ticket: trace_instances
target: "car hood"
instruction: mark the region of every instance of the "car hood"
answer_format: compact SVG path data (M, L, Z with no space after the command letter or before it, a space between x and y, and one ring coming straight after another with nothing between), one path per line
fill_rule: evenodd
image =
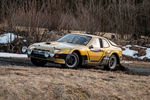
M35 43L32 45L30 45L37 49L47 50L54 49L61 49L59 50L66 49L70 49L79 48L83 47L83 46L75 44L68 43L60 42L44 42L40 43Z

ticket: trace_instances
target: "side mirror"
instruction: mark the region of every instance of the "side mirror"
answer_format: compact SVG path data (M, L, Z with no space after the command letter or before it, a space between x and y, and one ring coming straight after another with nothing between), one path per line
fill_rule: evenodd
M91 45L90 44L89 49L92 49L93 47L93 45Z

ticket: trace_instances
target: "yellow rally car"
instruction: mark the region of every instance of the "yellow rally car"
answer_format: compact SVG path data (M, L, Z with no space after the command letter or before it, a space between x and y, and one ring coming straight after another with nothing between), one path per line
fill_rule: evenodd
M93 35L83 34L68 34L58 40L53 42L48 42L36 43L31 45L27 48L23 48L22 50L23 52L27 52L28 57L30 58L32 63L37 66L44 66L47 62L51 62L60 64L69 68L76 68L80 65L102 65L111 70L116 70L120 64L121 58L122 60L122 50L114 43L106 38Z

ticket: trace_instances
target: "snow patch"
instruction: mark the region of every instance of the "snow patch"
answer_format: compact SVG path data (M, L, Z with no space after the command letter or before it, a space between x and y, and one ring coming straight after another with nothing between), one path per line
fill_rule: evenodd
M138 51L132 50L131 50L128 48L127 48L123 51L123 55L134 57L134 55L138 53Z
M139 45L133 45L136 47L141 48L145 48L147 47L137 46Z
M150 48L147 48L146 51L146 56L149 60L150 58Z
M143 60L145 58L146 58L150 59L150 48L140 46L136 45L134 45L135 47L140 48L146 48L145 53L146 51L146 55L138 57L136 54L138 54L138 51L132 50L129 48L133 46L130 45L126 45L126 46L121 47L125 49L126 50L123 50L122 54L133 58L137 58Z
M127 61L123 60L122 62L121 60L121 63L130 64L134 62L132 61Z
M27 42L27 40L23 40L23 42Z
M9 53L0 52L0 57L7 58L27 58L27 55L25 54L21 54Z

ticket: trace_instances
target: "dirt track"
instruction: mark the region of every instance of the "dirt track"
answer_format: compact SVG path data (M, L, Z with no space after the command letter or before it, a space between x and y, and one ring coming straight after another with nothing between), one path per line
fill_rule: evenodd
M28 59L24 60L25 59L6 59L0 58L0 100L82 100L80 99L86 100L90 99L88 100L107 99L128 99L149 100L150 96L150 64L144 63L135 62L131 64L124 64L125 68L121 70L113 72L102 70L101 68L95 67L90 67L86 68L84 67L74 70L61 68L59 65L51 64L49 64L44 67L36 67L32 65Z

